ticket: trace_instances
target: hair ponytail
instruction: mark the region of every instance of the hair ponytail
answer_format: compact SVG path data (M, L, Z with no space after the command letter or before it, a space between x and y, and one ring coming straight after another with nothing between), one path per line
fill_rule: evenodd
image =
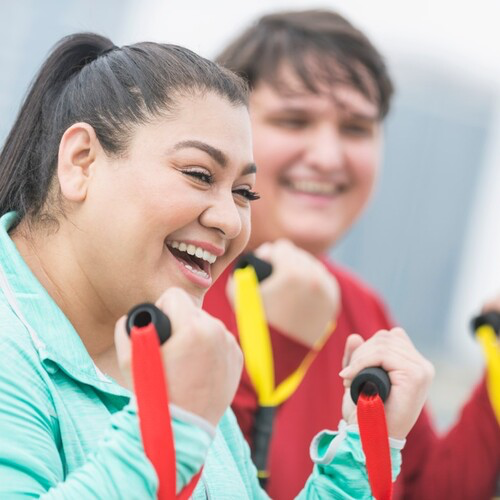
M59 97L67 83L82 67L96 59L100 54L113 48L112 42L106 38L97 35L85 33L66 37L59 42L41 68L31 85L15 122L6 140L5 145L0 154L0 215L15 209L21 218L27 213L39 211L43 203L53 175L52 160L50 152L51 144L46 143L51 133L50 127L53 122L53 115Z

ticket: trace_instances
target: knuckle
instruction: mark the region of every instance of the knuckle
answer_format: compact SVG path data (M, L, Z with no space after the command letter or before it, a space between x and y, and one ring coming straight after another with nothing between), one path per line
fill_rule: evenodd
M402 339L409 340L409 338L406 332L403 328L399 327L394 327L390 332L392 335Z
M413 376L417 383L421 384L425 384L429 383L432 379L434 375L433 376L434 369L431 363L425 360L419 365L419 369L415 371Z
M433 364L430 361L426 360L425 361L425 371L426 369L427 378L430 380L434 379L435 375L435 368Z
M180 301L184 302L188 298L187 293L183 290L177 287L169 287L164 291L156 302L156 305L161 308L163 307L167 308L172 307L179 303Z
M382 330L377 331L373 337L374 338L384 338L388 336L389 335L389 331L385 329L380 329Z

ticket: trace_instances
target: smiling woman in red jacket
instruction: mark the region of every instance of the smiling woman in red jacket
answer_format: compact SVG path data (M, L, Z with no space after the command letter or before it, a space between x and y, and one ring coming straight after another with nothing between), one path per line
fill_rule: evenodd
M381 56L365 36L340 15L329 11L304 11L273 14L263 17L229 46L219 57L220 62L248 79L252 89L250 108L254 141L254 156L260 171L256 186L262 199L252 207L252 234L248 248L273 264L273 274L261 286L264 307L270 325L277 384L293 372L311 349L323 339L324 343L297 390L277 410L270 446L268 492L276 500L293 498L312 468L306 457L311 438L322 428L330 426L340 418L344 388L339 373L343 365L344 345L350 353L376 332L393 326L380 298L357 278L322 257L355 222L369 199L378 173L382 140L382 122L388 111L393 86ZM407 440L403 453L402 473L395 488L395 497L413 499L486 499L492 496L500 468L500 430L482 381L464 407L457 423L444 437L438 437L426 411L422 412ZM233 406L244 433L251 443L258 402L255 390L245 372ZM232 332L237 334L234 312L227 296L228 271L207 294L204 307L212 314L221 318ZM335 326L325 337L325 329L333 322Z

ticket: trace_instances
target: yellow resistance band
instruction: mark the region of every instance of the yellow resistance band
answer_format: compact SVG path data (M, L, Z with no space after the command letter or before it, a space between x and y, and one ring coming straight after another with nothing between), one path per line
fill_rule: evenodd
M310 350L296 370L275 388L273 354L268 327L260 294L258 280L253 266L249 266L234 271L235 289L235 311L240 341L244 355L247 371L257 393L260 406L277 406L290 397L300 384L313 360L325 342L329 334L333 328L329 328L327 334Z
M479 327L476 331L476 336L482 348L487 368L487 389L489 397L491 403L498 422L500 425L500 348L498 343L498 339L493 328L486 324Z

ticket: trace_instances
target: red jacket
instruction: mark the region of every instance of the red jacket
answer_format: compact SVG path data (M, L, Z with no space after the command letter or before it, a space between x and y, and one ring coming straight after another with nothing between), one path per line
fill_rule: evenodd
M314 435L324 428L336 428L341 416L343 389L339 373L346 337L352 333L358 333L367 338L380 329L389 329L392 325L381 301L370 289L344 270L325 262L326 267L338 280L341 290L342 305L335 330L312 364L298 389L277 411L270 448L269 461L270 478L266 489L273 500L289 500L295 497L304 485L313 465L309 457L309 445ZM490 404L483 379L464 408L456 425L443 437L437 436L426 410L424 410L408 437L403 453L402 471L395 486L394 499L440 500L444 499L485 500L493 496L500 469L500 429ZM271 329L277 384L297 367L307 351L305 347ZM254 417L257 406L257 396L245 371L232 407L246 438L250 444ZM225 288L230 271L226 271L206 295L204 309L222 320L230 331L237 335L236 323L233 311L226 297Z

